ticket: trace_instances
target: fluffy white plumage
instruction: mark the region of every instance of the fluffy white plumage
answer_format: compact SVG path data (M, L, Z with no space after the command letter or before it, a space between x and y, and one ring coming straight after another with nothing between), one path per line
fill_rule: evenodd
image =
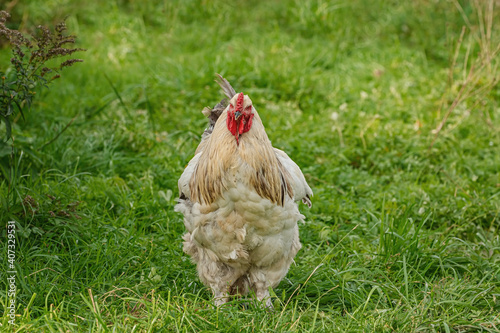
M184 222L187 232L184 236L184 251L196 262L200 280L213 290L216 305L226 303L230 295L245 294L250 290L254 290L258 299L266 301L266 306L272 308L268 287L276 287L286 274L293 259L301 247L297 222L305 217L300 213L296 202L301 200L309 206L312 193L299 167L282 151L272 147L259 117L248 96L240 96L239 106L251 111L251 126L248 131L240 134L238 142L229 129L228 113L234 112L238 97L227 81L220 77L223 89L231 99L230 103L210 127L211 132L205 134L196 154L189 163L179 180L180 200L174 209L184 215Z

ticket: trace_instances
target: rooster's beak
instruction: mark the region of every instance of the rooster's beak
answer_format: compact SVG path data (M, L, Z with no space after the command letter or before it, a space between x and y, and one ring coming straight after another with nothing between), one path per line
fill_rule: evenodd
M242 113L240 111L236 111L235 114L235 120L237 120L241 117Z

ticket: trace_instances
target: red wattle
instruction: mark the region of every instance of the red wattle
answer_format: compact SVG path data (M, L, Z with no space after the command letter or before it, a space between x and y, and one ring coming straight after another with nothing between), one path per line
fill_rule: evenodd
M239 133L241 134L249 131L252 125L252 120L254 116L253 112L248 118L249 119L245 119L245 123L242 132Z
M240 135L244 132L245 120L246 119L242 119L239 123L238 125L237 123L238 128L238 132Z
M235 136L237 132L237 126L236 122L234 118L234 114L228 113L227 122L227 126L228 130L232 133L233 136Z
M236 120L233 112L228 112L228 115L226 121L227 127L228 129L231 133L236 139L238 145L239 143L239 136L244 133L249 131L252 125L252 121L254 114L246 115L242 115L239 119L239 121Z

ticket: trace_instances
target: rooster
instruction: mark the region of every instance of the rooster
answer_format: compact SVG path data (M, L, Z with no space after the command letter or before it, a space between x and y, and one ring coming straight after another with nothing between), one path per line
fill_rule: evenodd
M258 300L265 302L265 306L272 309L269 288L275 288L285 276L294 258L301 247L297 222L304 219L298 208L297 202L301 200L311 208L312 191L299 167L281 150L273 148L260 118L249 96L234 91L229 82L219 75L218 82L229 101L223 100L212 110L207 108L203 110L210 122L193 157L178 181L180 195L175 210L183 214L187 232L183 237L183 249L197 265L200 280L212 290L216 307L226 303L231 295L244 295L253 290Z

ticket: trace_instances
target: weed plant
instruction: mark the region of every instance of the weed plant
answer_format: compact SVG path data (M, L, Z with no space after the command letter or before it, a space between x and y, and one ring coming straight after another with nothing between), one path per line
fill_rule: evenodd
M11 139L11 122L18 112L24 119L23 108L30 108L38 86L48 87L49 83L60 77L59 71L65 67L71 67L74 63L84 61L80 59L68 59L50 67L47 63L56 58L67 57L78 51L84 51L80 48L67 48L66 44L75 44L75 36L63 34L67 25L63 22L56 25L54 33L46 27L39 25L37 28L38 32L28 37L17 30L9 29L6 25L6 21L11 15L5 11L0 11L0 36L8 40L12 48L11 73L0 71L1 80L0 89L0 119L4 122L6 131L6 140ZM51 78L46 79L46 75Z

